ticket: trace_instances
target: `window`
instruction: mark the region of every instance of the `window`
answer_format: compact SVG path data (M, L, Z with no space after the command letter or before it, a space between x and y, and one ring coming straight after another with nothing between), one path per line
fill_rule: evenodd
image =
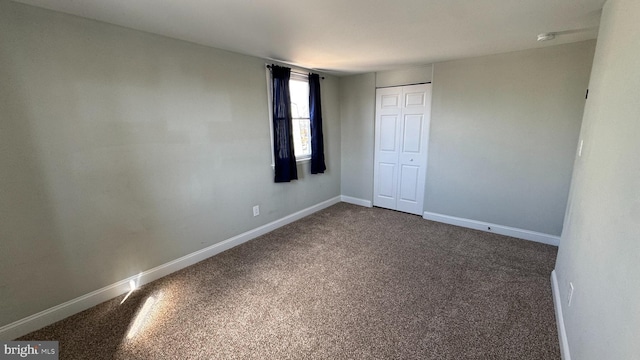
M295 155L297 161L306 160L310 159L311 155L311 134L310 125L309 102L309 83L306 75L295 73L292 72L289 83L290 89L292 124L292 129Z
M291 71L289 77L289 89L291 120L291 129L293 141L293 148L296 162L309 161L312 157L312 140L310 112L310 92L309 73ZM271 153L272 159L271 166L275 169L274 145L273 112L273 91L272 87L273 81L272 76L271 65L266 64L267 91L268 99L271 140Z

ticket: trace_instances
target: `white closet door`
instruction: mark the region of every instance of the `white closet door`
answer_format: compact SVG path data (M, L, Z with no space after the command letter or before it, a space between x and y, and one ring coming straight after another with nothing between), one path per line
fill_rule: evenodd
M374 205L395 210L421 215L423 211L424 190L426 177L428 143L430 116L431 84L421 84L408 86L376 89L375 151L374 178Z

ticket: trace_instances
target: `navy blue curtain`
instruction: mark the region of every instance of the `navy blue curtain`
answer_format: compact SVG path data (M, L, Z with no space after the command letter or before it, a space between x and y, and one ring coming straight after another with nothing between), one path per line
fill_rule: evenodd
M310 119L311 141L311 147L312 151L311 156L311 174L323 173L326 169L324 157L323 135L322 128L321 100L320 81L320 76L317 74L309 74L309 101Z
M290 106L291 102L290 99L289 82L291 69L290 68L271 65L272 81L273 109L273 129L274 141L275 183L286 182L298 179L296 161L293 142L291 112Z

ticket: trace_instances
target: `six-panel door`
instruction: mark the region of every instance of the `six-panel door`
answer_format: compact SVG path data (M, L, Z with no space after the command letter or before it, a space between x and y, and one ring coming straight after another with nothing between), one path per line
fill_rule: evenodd
M424 192L426 173L430 114L431 84L426 84L377 89L376 94L375 153L374 178L374 206L382 207L420 215L423 211Z

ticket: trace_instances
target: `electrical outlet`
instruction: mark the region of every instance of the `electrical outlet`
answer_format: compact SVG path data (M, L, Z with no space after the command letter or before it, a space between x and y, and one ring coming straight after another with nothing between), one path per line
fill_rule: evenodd
M255 205L253 208L253 216L256 217L254 216L259 216L259 205Z
M567 304L568 302L568 307L570 307L572 302L573 294L574 290L574 286L573 286L572 282L569 282L569 290L568 299Z

